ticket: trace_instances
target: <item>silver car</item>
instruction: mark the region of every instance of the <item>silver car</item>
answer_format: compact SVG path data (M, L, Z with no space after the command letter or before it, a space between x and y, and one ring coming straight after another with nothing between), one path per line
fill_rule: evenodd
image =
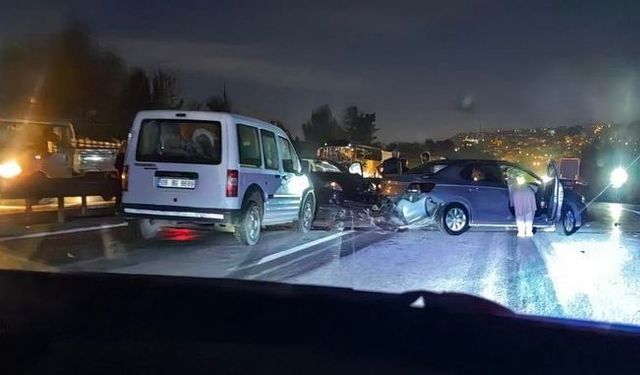
M581 225L585 213L584 198L572 191L565 191L557 176L556 165L552 162L548 165L547 175L543 178L528 170L510 162L493 160L440 160L431 162L400 175L386 178L382 183L381 190L382 197L377 219L379 223L393 223L397 226L418 226L434 224L448 234L457 235L464 233L471 227L516 227L515 218L510 202L507 176L513 173L519 175L522 183L530 184L536 191L537 209L534 220L534 228L555 230L557 225L567 235L574 233ZM483 177L478 178L476 173Z

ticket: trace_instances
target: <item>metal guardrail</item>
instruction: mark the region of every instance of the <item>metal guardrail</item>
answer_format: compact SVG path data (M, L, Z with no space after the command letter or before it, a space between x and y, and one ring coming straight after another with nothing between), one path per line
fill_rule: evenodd
M34 202L44 198L53 198L57 199L57 220L60 224L65 221L65 216L64 197L81 197L81 215L86 215L88 210L87 201L87 196L100 196L106 199L116 197L120 194L120 184L116 173L108 172L92 173L82 176L71 178L48 178L40 176L21 181L16 181L16 184L2 186L0 193L0 198L5 199L25 199L25 213L29 222L33 211Z

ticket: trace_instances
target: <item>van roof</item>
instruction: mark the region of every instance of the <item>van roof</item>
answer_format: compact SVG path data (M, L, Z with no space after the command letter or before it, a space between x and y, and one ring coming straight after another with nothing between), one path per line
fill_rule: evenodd
M277 126L259 119L233 113L208 111L197 111L189 110L185 111L179 110L146 110L138 112L137 117L158 118L165 118L187 119L195 117L201 118L220 119L225 118L237 121L243 121L257 123L262 126L268 127L280 134L287 135L282 129Z

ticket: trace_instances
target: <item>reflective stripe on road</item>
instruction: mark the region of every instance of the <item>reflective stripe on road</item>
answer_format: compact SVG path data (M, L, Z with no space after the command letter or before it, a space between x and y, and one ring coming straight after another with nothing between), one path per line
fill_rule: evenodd
M128 226L128 222L122 222L124 223L108 224L88 227L84 227L62 230L43 232L34 233L22 235L14 236L0 237L0 242L2 242L25 239L40 238L58 235L85 232L93 231L116 228Z

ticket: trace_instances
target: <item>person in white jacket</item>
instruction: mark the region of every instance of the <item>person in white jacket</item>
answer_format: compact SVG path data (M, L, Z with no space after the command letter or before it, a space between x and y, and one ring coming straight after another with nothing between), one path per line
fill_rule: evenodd
M533 220L536 209L535 186L526 183L524 177L518 175L509 177L509 186L510 204L514 209L514 210L518 232L518 237L529 237L533 236Z

